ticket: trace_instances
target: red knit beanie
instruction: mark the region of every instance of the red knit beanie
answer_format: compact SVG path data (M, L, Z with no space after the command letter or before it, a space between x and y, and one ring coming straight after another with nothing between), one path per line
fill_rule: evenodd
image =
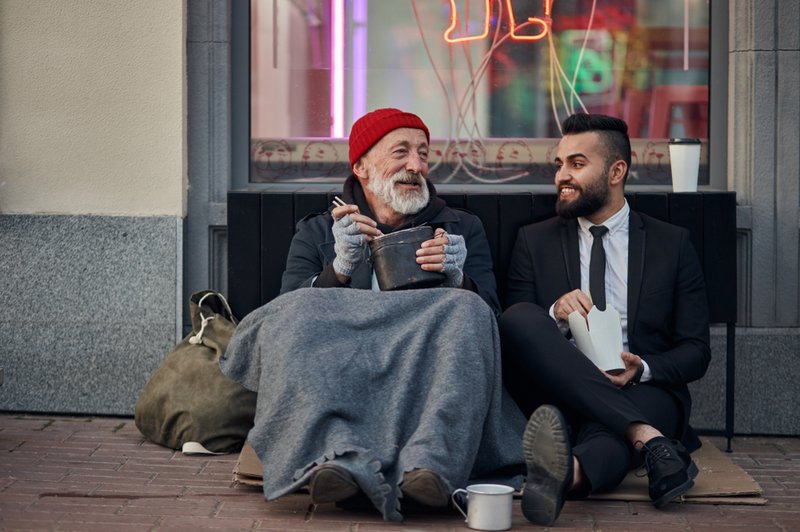
M363 155L373 146L388 133L398 128L413 128L423 130L430 144L430 136L428 128L417 115L392 108L381 108L368 113L357 120L352 126L349 138L349 160L352 167L358 160Z

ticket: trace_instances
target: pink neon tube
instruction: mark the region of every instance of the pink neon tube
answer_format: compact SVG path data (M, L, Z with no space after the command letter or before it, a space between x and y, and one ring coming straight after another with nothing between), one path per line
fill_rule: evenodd
M331 107L332 118L331 137L338 138L344 137L344 0L333 0L332 6L333 12L332 44Z

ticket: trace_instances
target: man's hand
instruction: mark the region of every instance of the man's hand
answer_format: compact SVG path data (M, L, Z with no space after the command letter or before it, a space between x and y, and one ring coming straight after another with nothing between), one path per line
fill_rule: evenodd
M588 295L579 289L576 289L560 297L555 303L553 307L553 313L557 320L562 321L567 321L570 314L574 311L578 311L582 317L586 318L592 307L592 302Z
M604 375L615 385L620 388L626 386L635 376L642 364L642 361L640 357L629 352L622 352L621 357L624 364L624 369L621 373L614 375L604 372Z
M464 277L463 268L467 255L467 250L463 236L446 233L444 229L440 228L435 231L433 239L423 242L417 252L417 262L423 270L443 272L447 277L443 285L449 287L462 287Z
M331 213L334 220L332 230L335 241L334 249L337 257L333 260L333 267L339 281L343 283L347 282L356 266L363 261L365 244L374 238L382 234L375 221L359 212L358 205L347 204L333 209Z

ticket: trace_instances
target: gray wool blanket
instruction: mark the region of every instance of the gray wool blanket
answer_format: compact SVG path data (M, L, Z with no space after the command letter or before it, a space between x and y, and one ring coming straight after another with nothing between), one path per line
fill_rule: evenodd
M478 295L466 290L443 288L389 292L336 288L304 288L283 295L245 317L239 325L220 364L224 374L258 393L255 423L247 438L264 465L264 495L269 501L307 485L314 466L330 461L348 470L386 520L402 521L400 484L405 471L427 467L439 473L450 490L465 486L469 479L495 477L501 471L506 483L519 487L524 469L521 440L526 420L502 387L498 330L491 310Z

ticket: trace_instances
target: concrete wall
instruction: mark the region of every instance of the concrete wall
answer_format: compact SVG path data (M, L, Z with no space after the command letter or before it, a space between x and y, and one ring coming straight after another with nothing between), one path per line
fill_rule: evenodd
M2 0L0 8L0 212L34 214L184 215L185 187L184 7L182 0L35 0Z
M0 410L130 414L141 386L180 333L183 238L186 187L185 6L183 0L1 0L0 5L0 250L0 291L4 307L0 320L0 364L6 376L0 390Z
M740 206L739 235L739 293L740 317L737 338L737 403L736 430L745 433L800 434L800 418L795 407L800 401L800 390L794 377L800 373L800 305L800 174L800 110L800 26L800 3L792 0L734 0L729 3L728 84L728 186L736 191Z
M800 2L770 0L761 2L744 1L732 2L730 11L728 172L730 185L736 190L740 203L748 206L752 214L748 226L742 228L742 246L745 253L745 275L749 281L742 296L748 311L743 324L758 327L800 327L800 285L798 223L800 219L800 121L800 28L796 22L800 19Z

